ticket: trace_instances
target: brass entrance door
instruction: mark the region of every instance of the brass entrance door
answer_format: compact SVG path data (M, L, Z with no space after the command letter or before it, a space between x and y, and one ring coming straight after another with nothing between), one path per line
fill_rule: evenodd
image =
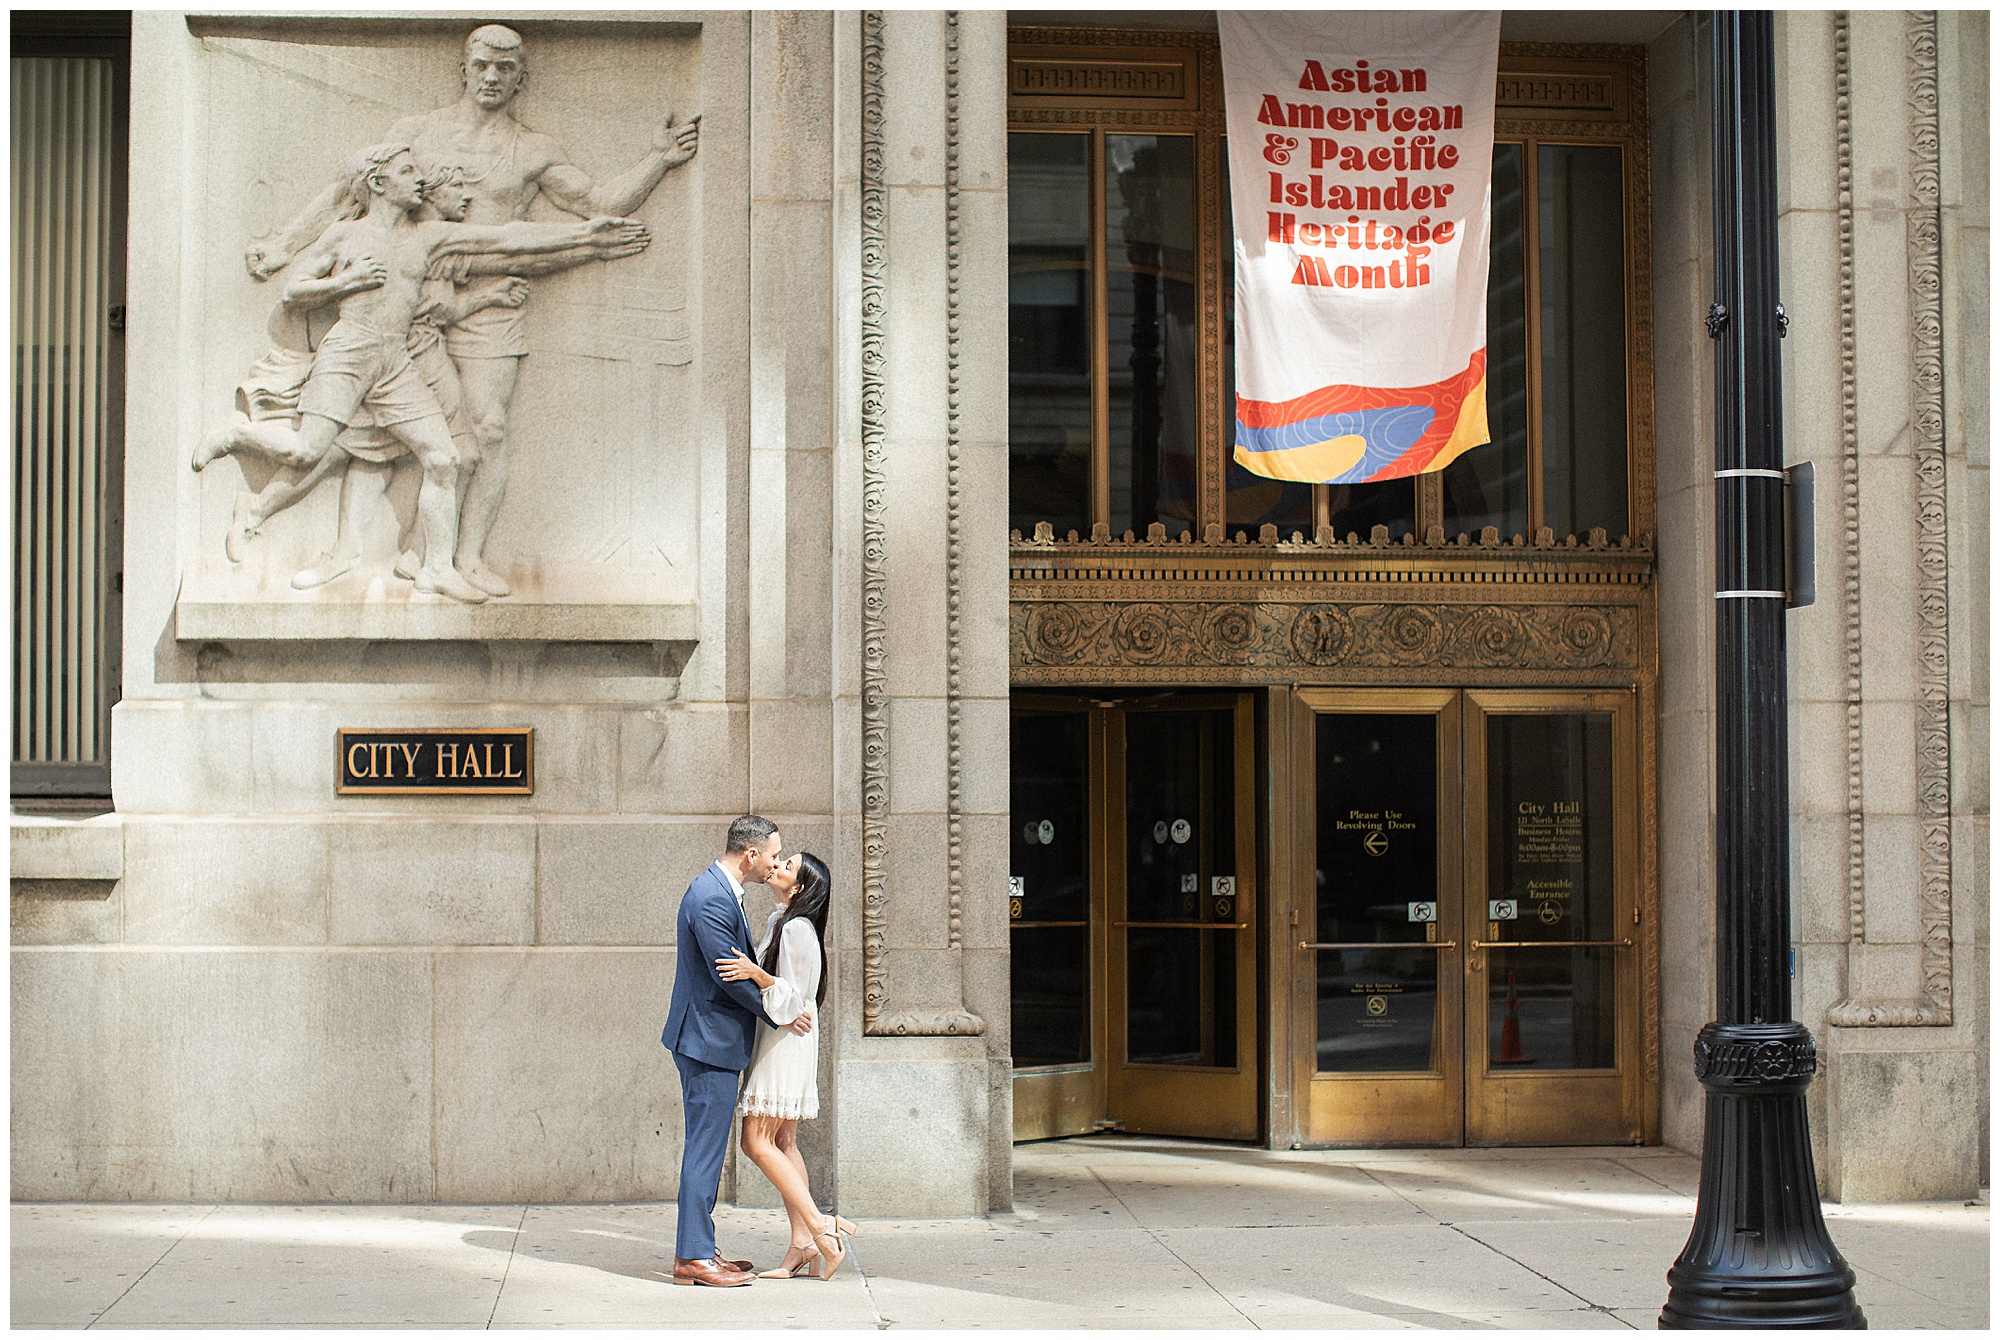
M1636 922L1637 806L1633 702L1624 692L1303 690L1296 699L1311 728L1312 758L1304 773L1316 830L1294 873L1313 904L1292 949L1301 1028L1314 1050L1297 1061L1308 1139L1334 1144L1599 1144L1637 1141L1642 1103Z
M1637 874L1638 814L1635 715L1631 694L1468 691L1465 715L1468 900L1462 933L1467 942L1466 1142L1473 1145L1639 1143L1642 1099Z
M1133 1131L1245 1140L1258 1136L1254 708L1249 694L1169 694L1122 702L1019 695L1014 699L1012 952L1016 1139L1079 1133L1109 1122Z
M1313 1040L1314 1052L1306 1061L1309 1139L1337 1144L1457 1144L1463 1128L1464 940L1456 933L1463 911L1460 798L1460 694L1445 690L1398 692L1307 690L1300 695L1313 712L1312 755L1302 780L1314 788L1317 840L1299 852L1305 889L1318 915L1301 917L1308 933L1289 949L1308 979L1313 1022L1298 1035Z

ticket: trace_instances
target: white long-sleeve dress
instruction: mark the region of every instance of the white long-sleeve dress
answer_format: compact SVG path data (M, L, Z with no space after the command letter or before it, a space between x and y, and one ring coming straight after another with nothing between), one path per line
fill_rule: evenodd
M812 925L801 918L784 924L776 965L775 981L761 992L766 1013L780 1026L760 1025L753 1057L739 1098L739 1112L748 1115L767 1115L790 1119L813 1119L818 1113L817 1078L818 1045L816 1016L812 1031L800 1036L785 1026L815 1002L822 970L820 946ZM773 910L755 955L760 963L784 909Z

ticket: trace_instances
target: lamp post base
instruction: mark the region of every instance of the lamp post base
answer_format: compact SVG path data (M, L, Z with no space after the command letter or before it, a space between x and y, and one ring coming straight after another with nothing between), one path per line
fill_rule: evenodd
M1823 1221L1811 1157L1804 1093L1816 1068L1816 1051L1809 1031L1795 1022L1772 1024L1707 1024L1695 1043L1695 1070L1707 1091L1701 1186L1695 1222L1688 1243L1668 1273L1669 1297L1659 1319L1660 1328L1866 1328L1866 1321L1854 1297L1855 1274L1832 1243Z

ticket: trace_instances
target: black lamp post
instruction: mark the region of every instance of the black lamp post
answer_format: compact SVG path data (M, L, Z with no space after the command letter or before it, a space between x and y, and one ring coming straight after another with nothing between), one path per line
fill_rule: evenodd
M1707 319L1716 347L1716 403L1717 1019L1702 1028L1694 1048L1695 1071L1706 1091L1702 1172L1695 1221L1688 1243L1668 1273L1669 1296L1660 1318L1661 1328L1866 1327L1853 1295L1855 1276L1826 1234L1811 1157L1805 1091L1817 1066L1813 1037L1790 1014L1785 512L1779 342L1785 322L1778 291L1773 15L1767 11L1714 14L1714 204L1717 301Z

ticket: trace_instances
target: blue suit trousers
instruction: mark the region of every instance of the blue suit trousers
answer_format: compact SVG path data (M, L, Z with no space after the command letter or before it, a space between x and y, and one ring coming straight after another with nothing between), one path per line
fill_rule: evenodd
M742 1071L726 1069L674 1052L674 1061L681 1077L684 1117L684 1136L679 1188L676 1258L686 1260L707 1260L716 1255L713 1213L734 1110L741 1085Z

